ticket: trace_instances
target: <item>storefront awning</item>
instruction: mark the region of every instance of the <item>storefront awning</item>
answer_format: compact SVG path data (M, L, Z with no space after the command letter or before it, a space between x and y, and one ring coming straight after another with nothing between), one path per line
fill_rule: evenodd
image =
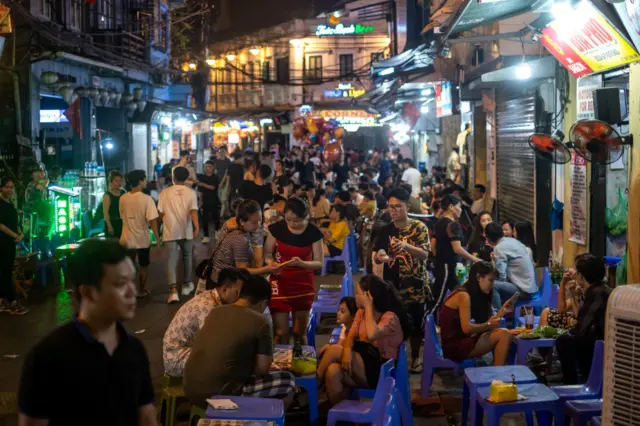
M433 68L433 59L436 55L435 49L425 45L421 45L415 48L407 50L395 56L383 61L373 63L371 69L372 74L375 78L380 77L400 75L409 73L425 71Z
M471 30L477 27L485 26L500 20L537 10L553 1L548 0L447 0L444 5L434 13L429 24L422 30L422 34L436 27L443 27L447 29L444 32L446 38L452 35Z
M184 107L182 107L164 103L163 104L152 102L148 102L143 111L139 112L136 112L130 120L132 122L145 123L149 123L153 120L156 113L159 112L178 113L185 114L191 114L194 121L200 121L206 119L215 119L217 118L216 114L210 112Z

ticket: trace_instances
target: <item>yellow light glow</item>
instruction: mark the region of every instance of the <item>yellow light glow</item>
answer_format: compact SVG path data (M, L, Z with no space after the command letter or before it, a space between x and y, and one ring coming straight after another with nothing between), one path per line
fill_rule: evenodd
M251 54L255 56L259 54L260 53L260 49L258 47L254 47L249 50Z
M296 48L302 47L304 43L303 40L297 39L292 39L291 41L290 39L290 44L294 46Z
M216 60L212 58L207 58L205 62L206 62L208 66L213 67L216 65Z
M194 70L198 67L197 66L195 62L192 62L188 64L189 68L189 69Z
M234 54L228 54L226 57L226 59L230 62L234 61L236 59L236 55Z

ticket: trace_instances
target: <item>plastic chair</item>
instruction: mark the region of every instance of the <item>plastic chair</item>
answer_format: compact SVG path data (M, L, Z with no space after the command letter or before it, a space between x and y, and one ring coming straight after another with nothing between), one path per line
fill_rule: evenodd
M544 308L550 306L552 291L552 283L548 268L536 268L536 278L539 284L539 291L533 295L531 299L525 300L520 300L516 301L513 313L514 317L513 326L519 322L515 320L521 317L521 308L524 306L531 306Z
M282 400L277 399L250 397L232 396L214 396L210 399L229 399L238 405L238 409L234 410L217 410L208 404L205 415L207 419L234 420L254 420L271 421L280 426L284 426L284 406Z
M344 400L332 408L328 413L327 426L334 426L340 421L362 423L374 423L376 419L380 419L381 413L384 413L386 396L390 394L395 386L395 379L389 376L384 377L380 376L373 401L362 401ZM390 371L393 362L391 359L381 367L381 374L386 365L389 364L388 368Z
M514 378L517 384L528 384L537 383L537 378L533 372L525 366L491 366L487 367L466 368L464 373L464 377L461 426L466 426L470 408L471 416L470 425L475 426L477 423L477 414L476 405L474 401L477 390L480 387L490 386L493 380L501 380L508 383Z
M513 413L524 413L528 424L533 418L534 412L538 419L538 426L552 426L552 419L554 425L560 425L559 421L562 417L562 410L559 409L557 404L558 398L553 391L546 386L541 384L529 384L518 386L518 393L526 397L526 400L520 400L512 402L504 402L499 404L495 404L486 400L490 395L490 387L479 387L474 398L479 418L479 424L482 424L482 418L483 412L486 416L486 426L500 426L500 419L504 414Z
M403 426L413 426L413 416L411 404L410 375L407 355L406 342L403 342L399 349L399 354L395 370L392 371L392 375L396 381L396 386L398 390L398 407Z
M556 309L558 308L558 296L560 288L558 284L552 284L552 291L549 306L549 308ZM534 321L534 326L536 329L539 325L540 316L535 316ZM521 316L518 320L521 327L525 327L525 318Z
M561 407L566 401L575 400L597 399L602 397L603 387L604 351L604 341L597 341L595 344L593 358L588 379L586 383L582 385L571 385L553 386L551 388L559 398Z
M591 419L591 426L601 426L602 417L600 416L596 416Z
M181 379L171 377L165 374L163 380L163 386L161 399L160 418L160 424L163 426L173 426L175 423L175 419L178 399L185 398L184 390L181 384ZM171 381L176 381L178 384L172 385Z
M400 415L398 409L398 401L397 389L394 387L392 387L391 392L386 396L385 405L385 410L380 412L380 417L374 421L373 426L400 426Z
M596 416L602 416L602 399L590 399L588 400L571 400L565 402L565 410L564 414L571 419L573 426L587 426L589 420Z
M313 346L315 348L316 339L315 338L315 329L314 324L310 316L309 321L306 330L307 343L309 346Z
M340 327L333 329L331 335L330 334L329 344L337 344L339 341L342 330L342 328Z
M529 339L521 339L517 337L513 339L512 345L515 346L515 363L519 365L526 365L527 361L527 355L535 348L551 348L555 346L556 339L551 338Z
M310 314L310 322L313 323L314 330L319 326L321 319L321 315L324 313L336 314L339 309L339 304L342 296L353 296L352 278L350 274L345 274L343 277L341 289L341 297L319 298L312 304L312 308Z
M459 374L460 370L469 367L475 367L475 360L467 360L461 363L457 363L453 361L444 358L441 346L438 337L433 315L428 315L425 326L425 336L423 366L423 371L421 381L421 390L422 398L427 398L429 390L432 384L433 376L435 369L453 369L456 374Z
M190 411L189 426L197 426L200 419L204 419L206 414L205 413L205 409L201 407L194 405L193 404Z
M345 272L350 275L358 272L357 257L357 248L356 235L353 232L346 237L344 248L339 256L331 257L325 257L323 263L321 275L325 276L328 262L340 261L344 262L345 268Z
M306 390L308 398L309 406L309 420L311 425L314 426L318 424L319 413L318 398L318 391L317 378L315 374L313 375L297 377L296 376L295 381L297 386Z

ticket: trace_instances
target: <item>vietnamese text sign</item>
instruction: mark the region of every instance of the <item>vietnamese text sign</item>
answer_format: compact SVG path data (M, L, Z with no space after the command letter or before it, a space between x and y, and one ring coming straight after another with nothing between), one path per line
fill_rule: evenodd
M588 196L587 187L587 163L585 159L576 154L575 150L571 151L571 199L569 241L582 245L586 245L587 231L587 200Z
M595 113L593 99L593 91L602 87L602 75L594 75L580 78L577 81L577 120L590 120L595 118Z
M375 28L374 26L370 26L358 24L345 25L343 24L337 24L336 26L318 25L316 29L316 36L341 36L350 35L369 34L374 32Z
M589 2L584 1L570 14L566 17L555 21L542 30L541 42L554 57L568 69L574 77L581 77L589 74L603 71L630 63L640 59L640 55L607 21Z
M440 118L449 116L453 115L453 103L451 89L451 83L447 81L435 84L436 112L436 117Z

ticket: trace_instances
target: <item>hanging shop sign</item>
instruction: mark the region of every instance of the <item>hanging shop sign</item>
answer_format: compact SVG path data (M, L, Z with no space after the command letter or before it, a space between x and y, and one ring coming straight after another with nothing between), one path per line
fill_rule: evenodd
M361 127L380 127L381 125L378 121L378 115L369 113L363 110L322 110L318 112L325 120L334 119L349 132L355 132Z
M10 12L10 8L4 4L0 4L0 33L5 34L12 33L12 25Z
M451 90L451 82L442 82L435 84L436 112L436 116L439 118L445 117L453 115L453 100Z
M623 0L622 2L611 4L615 9L623 24L631 40L635 46L636 50L640 50L640 0Z
M586 245L587 235L587 201L588 197L587 186L587 163L585 159L577 155L574 149L571 152L571 201L570 218L569 241L582 245Z
M531 11L535 7L537 2L532 0L465 0L465 4L460 7L461 12L456 20L451 27L450 35L471 30L474 28L487 25L504 19Z
M577 79L577 120L589 120L595 118L595 113L593 99L593 91L602 87L602 74L588 76Z
M322 25L317 25L315 32L316 36L320 37L327 36L343 36L354 35L369 34L375 32L375 26L364 25L360 24L356 24L346 25L340 23L334 26Z
M324 98L356 98L365 94L367 92L363 89L359 89L353 88L350 83L346 84L341 83L335 90L324 90Z
M583 1L573 12L566 17L555 21L542 30L541 42L553 56L569 70L574 77L580 77L625 65L640 59L640 55L620 33L589 2Z
M198 134L209 133L211 129L211 120L207 119L204 120L196 122L194 122L192 126L192 131L194 134Z

